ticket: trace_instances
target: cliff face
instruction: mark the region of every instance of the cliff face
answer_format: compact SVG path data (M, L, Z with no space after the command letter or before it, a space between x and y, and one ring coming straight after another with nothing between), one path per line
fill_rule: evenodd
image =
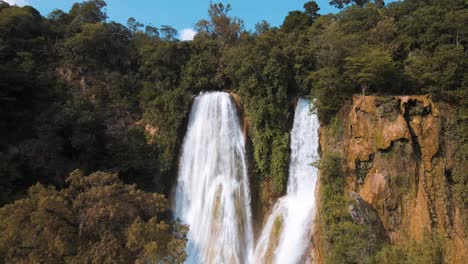
M398 244L410 239L421 241L425 232L435 232L445 238L446 258L450 263L460 263L467 258L466 217L463 206L456 202L450 185L452 173L456 165L455 158L457 143L453 136L454 109L445 104L435 103L427 96L397 96L393 97L355 96L352 104L342 108L339 120L321 128L320 135L322 152L337 152L344 158L345 164L347 191L354 192L377 212L391 244ZM319 257L319 262L323 262L323 247L318 246L315 255ZM320 245L321 236L319 229L314 242Z

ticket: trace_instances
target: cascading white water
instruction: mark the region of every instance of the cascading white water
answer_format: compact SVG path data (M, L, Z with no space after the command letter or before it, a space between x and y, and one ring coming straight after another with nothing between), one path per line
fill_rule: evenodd
M306 248L309 246L311 229L314 220L316 208L316 204L314 192L317 180L318 172L317 168L313 167L311 164L319 159L318 150L318 134L319 124L317 115L310 113L310 102L304 99L300 99L296 108L291 136L291 155L289 169L289 176L286 196L280 198L274 206L255 248L254 259L254 263L274 263L278 264L297 263L302 262Z
M176 217L189 226L187 253L187 263L241 263L250 263L253 252L253 241L250 202L245 154L244 140L236 107L228 93L220 92L213 92L200 95L195 100L190 114L188 128L184 139L176 192L175 211Z

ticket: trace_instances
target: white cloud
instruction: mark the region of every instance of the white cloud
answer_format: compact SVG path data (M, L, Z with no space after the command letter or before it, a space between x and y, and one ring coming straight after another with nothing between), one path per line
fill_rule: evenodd
M193 40L194 37L197 33L194 29L190 28L186 28L182 30L181 30L179 34L179 36L180 40L184 41L188 41Z
M15 5L19 6L30 5L30 1L28 0L2 0L5 2L11 5Z

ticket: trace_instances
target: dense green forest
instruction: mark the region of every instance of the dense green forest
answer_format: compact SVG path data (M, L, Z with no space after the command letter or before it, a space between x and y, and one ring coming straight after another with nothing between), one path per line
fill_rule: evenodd
M240 18L230 16L230 4L213 3L208 6L208 18L199 21L196 26L197 34L193 41L178 41L176 29L166 25L144 25L131 17L126 25L107 20L105 0L92 0L74 4L68 12L56 10L49 14L41 14L31 6L19 7L0 1L0 206L0 230L7 230L8 235L0 236L0 261L26 263L50 261L127 263L131 260L161 259L170 263L183 261L186 229L171 220L167 199L153 192L169 195L176 177L179 152L192 99L202 91L222 90L239 94L248 113L250 126L249 135L253 155L249 164L253 180L253 189L265 188L268 181L271 195L278 197L285 192L289 154L289 136L294 101L300 96L313 98L322 124L332 123L338 110L356 94L431 94L434 100L449 102L458 109L459 123L465 122L468 78L468 2L464 0L409 0L384 4L382 0L333 0L329 3L343 10L336 14L319 15L319 6L313 0L304 4L304 9L290 12L280 27L271 27L267 21L258 22L253 32L246 30ZM375 255L383 246L375 245L375 249L356 251L359 256L333 254L329 261L336 263L369 263L372 258L359 262L358 257ZM405 256L410 262L412 252L385 247L379 255ZM35 233L34 241L27 240L28 233ZM460 130L461 137L466 138L466 127ZM466 183L466 178L453 180ZM40 227L53 226L53 230Z

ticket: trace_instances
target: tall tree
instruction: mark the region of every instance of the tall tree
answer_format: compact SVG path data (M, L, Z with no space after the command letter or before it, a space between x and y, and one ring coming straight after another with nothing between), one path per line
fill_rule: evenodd
M356 84L360 86L363 96L373 86L384 86L389 77L395 77L396 69L396 65L393 61L390 53L375 47L367 47L362 49L356 54L345 59L346 63L345 66L345 75ZM382 87L378 87L375 89L382 89Z
M208 11L209 20L200 20L196 25L198 33L207 34L216 39L221 48L228 44L232 43L238 39L243 29L243 21L236 17L230 17L228 14L232 9L229 3L225 6L221 3L210 3L210 7Z
M157 27L150 25L146 25L145 28L145 34L151 37L159 37L159 29Z
M271 26L266 20L262 20L262 21L255 24L255 34L259 35L267 31L271 28Z
M74 3L69 13L72 18L71 26L76 30L81 24L86 23L93 23L102 22L107 19L107 13L103 10L107 5L104 0L91 0L80 3Z
M317 1L310 1L306 3L305 3L303 7L305 11L305 13L309 15L312 19L313 20L314 20L319 16L318 12L320 9L320 8L316 2Z
M133 33L131 34L135 34L138 30L144 26L145 25L139 22L135 20L137 19L130 17L127 21L127 28Z
M164 38L164 39L169 40L175 40L175 37L177 34L178 33L176 29L168 25L162 25L160 29L161 32Z

